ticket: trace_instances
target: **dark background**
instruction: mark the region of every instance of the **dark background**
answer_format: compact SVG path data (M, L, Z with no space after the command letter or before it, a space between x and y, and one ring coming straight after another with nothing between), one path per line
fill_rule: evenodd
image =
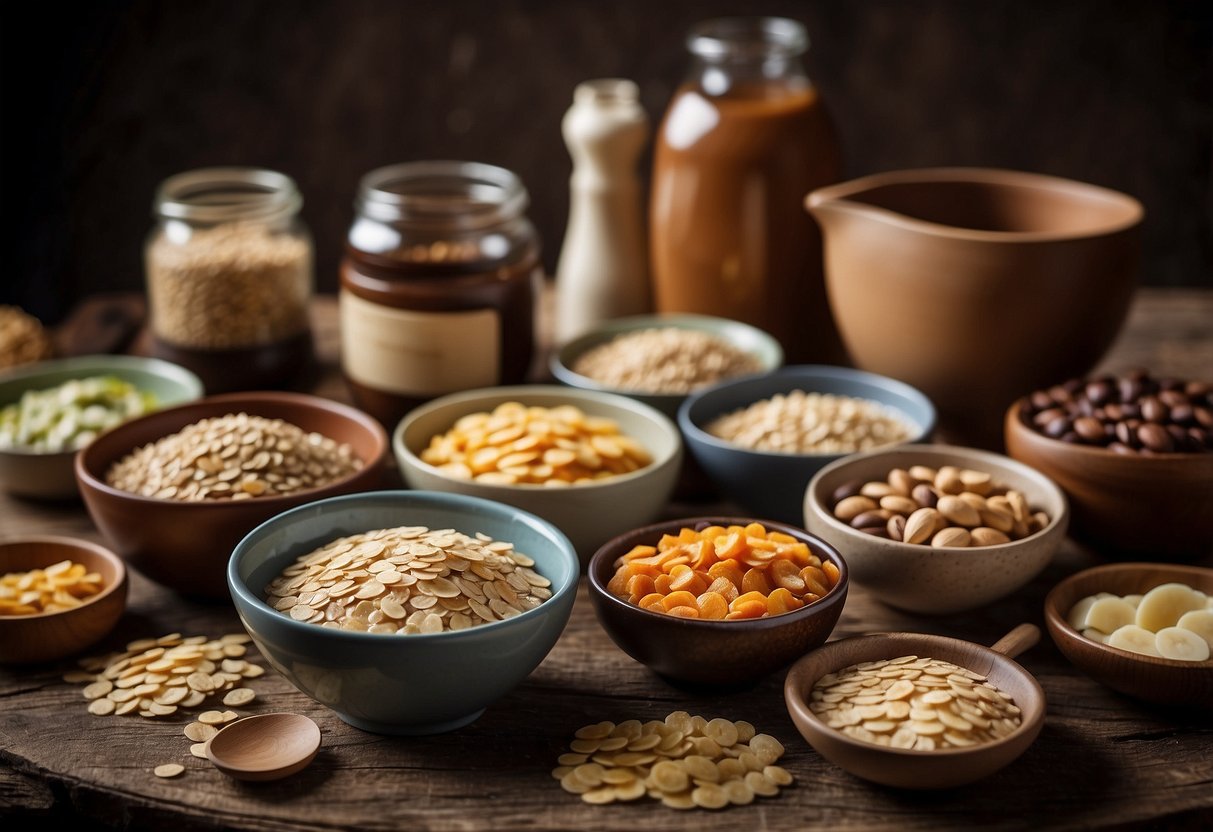
M858 2L717 2L713 0L445 0L223 0L98 2L5 5L2 29L4 272L0 280L0 302L16 303L54 324L88 293L143 289L141 246L151 224L151 198L160 179L193 167L224 164L263 165L295 176L305 196L304 216L317 241L317 291L335 291L337 263L359 176L382 164L427 158L457 158L500 164L519 172L532 194L530 214L542 235L549 272L555 267L567 212L569 163L559 126L577 81L617 75L637 81L654 126L688 65L683 34L697 20L716 15L769 14L795 17L807 25L812 46L804 61L835 117L846 153L847 176L928 165L989 165L1053 173L1125 191L1146 204L1142 284L1213 287L1213 4L1196 0L1056 2L973 2L873 0Z

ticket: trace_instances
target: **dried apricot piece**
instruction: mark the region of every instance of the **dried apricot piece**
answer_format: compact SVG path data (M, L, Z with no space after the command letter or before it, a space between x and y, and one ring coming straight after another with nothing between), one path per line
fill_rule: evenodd
M729 613L729 601L723 596L716 592L708 591L700 595L697 600L701 618L710 619L722 619Z
M770 593L772 587L764 571L758 568L751 568L745 572L741 585L741 589L743 593L758 592L765 596Z
M671 592L664 597L663 604L668 611L677 606L689 606L697 609L697 603L695 594L685 591L681 591Z

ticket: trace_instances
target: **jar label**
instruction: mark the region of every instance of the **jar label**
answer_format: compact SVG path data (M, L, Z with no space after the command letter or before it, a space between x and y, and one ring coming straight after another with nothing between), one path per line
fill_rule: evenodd
M417 396L432 396L473 388L493 386L499 384L500 350L500 317L495 309L443 312L426 312L387 307L342 291L339 298L343 371L356 383L387 393Z

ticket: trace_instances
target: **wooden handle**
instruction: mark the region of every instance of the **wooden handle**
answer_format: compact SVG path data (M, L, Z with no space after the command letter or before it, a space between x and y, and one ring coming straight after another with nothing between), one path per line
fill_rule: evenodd
M1041 636L1041 631L1036 625L1029 623L1023 623L1016 627L991 646L992 650L1013 658L1038 643Z

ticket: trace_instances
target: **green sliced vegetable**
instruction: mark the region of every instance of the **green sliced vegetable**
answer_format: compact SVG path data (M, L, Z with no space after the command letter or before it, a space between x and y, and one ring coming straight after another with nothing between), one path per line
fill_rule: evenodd
M52 453L78 450L104 431L126 421L154 410L157 404L155 395L115 376L97 376L72 380L51 388L26 391L18 401L0 409L0 448Z

